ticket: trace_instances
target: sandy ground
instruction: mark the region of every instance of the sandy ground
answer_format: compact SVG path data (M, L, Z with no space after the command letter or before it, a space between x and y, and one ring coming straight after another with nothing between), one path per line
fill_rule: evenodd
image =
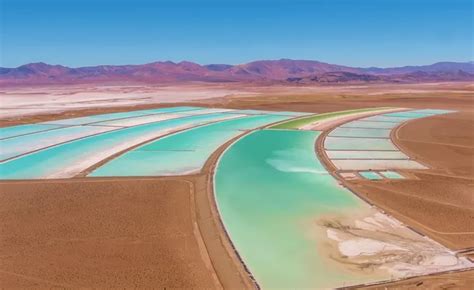
M1 228L0 267L1 286L6 288L27 287L194 287L214 288L220 285L215 278L204 247L199 242L192 201L192 185L184 181L167 179L129 180L86 180L39 182L13 182L1 184L0 203Z
M5 224L1 229L0 252L0 281L6 287L50 286L69 287L89 286L102 287L160 287L251 288L252 283L226 237L215 211L210 189L210 176L218 151L208 163L202 175L183 178L134 179L89 181L79 179L57 182L16 183L0 182L0 215ZM2 111L19 111L19 114L1 114L0 126L18 124L101 113L179 105L197 105L215 107L321 112L369 107L439 108L461 110L461 113L410 122L399 130L397 143L404 151L436 168L423 173L407 172L418 179L372 184L374 183L353 182L351 188L408 225L449 247L457 249L473 246L472 227L473 223L472 203L473 167L472 141L474 137L472 128L474 107L472 96L474 88L466 83L456 84L439 84L321 87L312 88L275 86L271 87L253 86L240 87L235 84L201 86L195 84L183 89L175 87L167 89L176 93L161 103L159 98L136 102L134 93L144 88L72 88L27 88L29 101L49 94L51 90L60 90L61 99L77 95L88 96L89 90L111 90L106 93L126 99L132 95L133 103L104 101L105 106L99 106L93 101L81 106L39 111L34 114L23 114L23 109L4 106L5 94L10 98L25 93L20 88L1 89ZM211 99L202 99L193 93L195 97L186 98L175 97L183 90L204 92L217 90ZM469 272L448 279L463 289ZM412 280L438 286L436 276ZM156 87L147 88L146 94L157 95ZM190 190L191 183L195 191Z

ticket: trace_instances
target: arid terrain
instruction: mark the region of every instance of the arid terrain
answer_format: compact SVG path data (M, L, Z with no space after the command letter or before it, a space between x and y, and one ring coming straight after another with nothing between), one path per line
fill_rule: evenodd
M252 287L252 280L234 252L220 223L212 198L210 179L218 156L226 148L227 143L209 158L202 174L184 177L148 178L76 178L69 180L31 181L0 181L0 215L3 222L0 241L0 284L4 287L166 287L239 288ZM472 194L474 183L474 86L467 82L453 83L339 85L327 86L242 84L230 83L226 84L192 83L185 85L154 86L150 85L122 86L76 85L70 86L7 87L0 90L2 101L0 125L6 126L109 112L115 112L174 105L196 105L210 107L295 111L318 113L368 107L388 107L450 109L457 113L409 121L395 130L392 139L402 151L431 168L422 172L406 170L401 173L412 178L408 180L373 182L361 180L347 181L344 185L410 227L455 251L474 248L474 201ZM474 270L462 272L414 278L376 287L400 288L473 288Z

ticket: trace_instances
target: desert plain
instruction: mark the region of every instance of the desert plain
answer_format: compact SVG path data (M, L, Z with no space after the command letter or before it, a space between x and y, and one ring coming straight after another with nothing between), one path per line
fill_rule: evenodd
M212 192L212 178L218 157L233 142L228 142L213 153L200 173L186 176L106 178L85 178L80 176L70 179L0 181L0 215L2 221L0 245L0 284L6 288L32 287L103 287L230 288L255 288L253 279L232 246L219 218ZM1 127L97 114L173 106L189 105L207 107L319 113L373 107L425 108L455 110L455 113L408 121L392 132L391 139L403 152L429 168L423 171L409 170L400 171L408 180L386 180L376 183L362 179L342 181L343 186L416 231L438 242L461 256L474 258L474 199L472 195L474 184L474 85L468 82L451 82L413 84L289 85L268 85L255 83L192 83L184 84L151 85L143 84L129 84L14 87L0 88L2 106L0 112ZM474 284L474 269L423 276L372 286L361 285L355 287L384 288L472 288ZM336 171L328 160L322 160L331 172Z

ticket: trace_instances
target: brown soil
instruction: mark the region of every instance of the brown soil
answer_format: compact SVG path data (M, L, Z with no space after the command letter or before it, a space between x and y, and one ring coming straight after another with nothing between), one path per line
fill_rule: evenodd
M426 276L407 279L401 281L388 284L378 285L367 287L359 287L366 289L474 289L474 270L470 270L468 271L460 272Z
M2 221L0 255L0 276L2 287L195 287L215 288L220 286L202 244L193 218L192 184L184 181L166 179L82 180L73 181L23 182L5 182L1 184L0 203L0 217Z

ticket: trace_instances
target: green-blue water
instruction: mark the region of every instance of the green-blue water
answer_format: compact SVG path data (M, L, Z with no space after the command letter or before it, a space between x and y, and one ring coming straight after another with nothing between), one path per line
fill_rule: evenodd
M266 115L257 115L224 121L180 132L157 140L126 153L93 171L89 176L144 176L177 175L199 171L213 152L218 149L221 145L244 132L241 130L247 130L287 119L288 117L284 116Z
M1 140L0 141L0 160L11 158L30 152L60 143L87 136L113 130L116 129L111 127L89 126L74 126L70 127L67 127L24 135Z
M306 288L327 288L362 282L363 278L342 270L327 258L327 254L319 247L322 239L314 236L326 234L316 231L316 218L330 214L336 214L344 211L365 208L364 204L351 193L339 185L318 160L315 153L315 142L320 132L310 131L268 130L258 130L244 137L231 146L222 156L218 164L214 180L216 201L224 224L238 252L262 288L281 288L285 289Z
M397 112L385 114L384 116L393 117L412 118L419 118L428 117L434 115L441 114L444 112L439 112L427 111L419 110L417 111Z
M392 179L404 179L404 177L400 174L398 172L392 171L380 171L382 172L378 172L382 175L387 178Z
M379 180L383 178L378 174L376 172L368 171L362 171L358 173L366 179L373 180Z
M6 127L0 128L0 139L10 138L13 137L21 135L44 131L63 127L61 126L56 125L36 124L29 124L27 125L22 125Z
M98 135L85 138L55 146L0 163L0 179L25 179L46 178L51 175L58 177L71 177L93 164L84 165L84 161L92 158L97 161L109 157L104 152L127 144L148 136L147 138L151 139L155 136L185 126L193 126L213 121L217 121L227 117L227 114L219 113L214 114L191 116L142 125L108 132ZM73 172L69 172L70 168L74 168Z

